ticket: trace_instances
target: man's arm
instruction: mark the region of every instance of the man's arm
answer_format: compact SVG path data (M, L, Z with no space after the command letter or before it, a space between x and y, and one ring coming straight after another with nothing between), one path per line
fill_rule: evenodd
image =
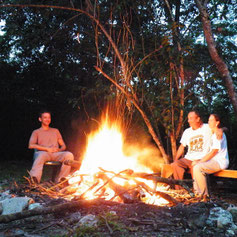
M59 138L58 141L60 147L58 151L62 151L66 150L66 146L62 138Z
M37 144L37 133L34 131L31 136L29 142L28 148L31 149L35 149L40 151L53 152L58 152L58 148L50 147L40 146L42 145Z
M29 141L29 145L28 148L31 149L36 149L40 151L53 152L57 152L58 150L58 148L46 147L36 144L30 143Z
M201 159L200 160L196 160L192 162L192 166L193 166L199 163L204 162L205 162L211 159L218 153L219 149L212 149L211 152L206 155Z
M201 162L205 162L211 159L218 153L219 149L212 149L211 152L204 156L200 161Z
M181 143L180 145L177 152L175 157L174 160L175 162L177 160L183 155L184 151L184 147Z
M29 142L28 148L31 149L35 149L40 151L53 152L58 152L59 150L58 148L52 147L45 147L31 142L31 139Z

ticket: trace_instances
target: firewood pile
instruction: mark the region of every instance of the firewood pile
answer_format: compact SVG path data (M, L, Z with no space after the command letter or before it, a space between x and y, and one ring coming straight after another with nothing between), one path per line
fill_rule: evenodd
M54 185L53 183L33 184L28 180L31 187L38 190L41 195L47 195L53 198L64 198L70 200L82 200L87 199L87 194L89 193L93 195L93 199L98 198L113 201L117 201L125 203L132 203L147 200L148 195L154 200L160 198L166 200L166 205L174 206L178 204L177 200L169 194L168 190L170 186L177 184L183 186L187 193L192 198L195 196L189 187L192 186L192 180L176 180L163 178L159 177L159 173L154 173L150 174L146 173L139 173L133 172L130 168L117 173L100 168L100 170L92 176L88 174L78 174L76 172L62 182ZM108 198L108 191L113 190L113 195ZM118 179L123 181L123 186L115 181ZM149 204L155 204L151 200ZM87 180L89 176L90 181ZM148 185L146 181L150 182Z
M150 174L146 173L139 173L133 172L130 168L117 173L100 168L99 171L92 176L88 174L79 174L75 172L61 183L55 184L52 182L46 182L39 184L34 183L31 179L25 177L29 184L24 187L18 186L15 182L14 191L17 195L24 196L32 196L36 199L40 198L44 199L45 196L51 199L63 199L69 201L65 204L37 210L31 210L20 213L0 216L0 223L8 222L36 215L44 215L50 213L56 213L64 209L72 209L90 200L109 201L129 204L143 202L149 204L171 206L177 205L181 199L187 199L194 198L194 195L190 189L188 184L192 184L192 180L173 180L159 177L159 173L154 173ZM183 194L168 190L171 185L175 185L177 184L182 185L186 190ZM114 180L119 179L124 181L123 185L119 184ZM92 198L88 199L87 193L93 194ZM159 198L166 202L156 202ZM108 194L112 190L114 195L110 196ZM148 186L147 180L150 182ZM82 185L83 189L79 189ZM89 176L90 181L87 180Z

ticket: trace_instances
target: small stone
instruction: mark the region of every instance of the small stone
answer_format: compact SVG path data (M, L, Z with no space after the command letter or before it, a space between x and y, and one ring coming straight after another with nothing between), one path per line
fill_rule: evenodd
M236 236L236 233L232 230L227 230L225 236L232 237L232 236Z
M74 212L76 213L72 213L69 217L69 222L70 224L77 223L80 221L81 217L81 213L79 212Z
M29 204L30 203L34 201L30 198L26 197L15 197L17 198L12 198L3 200L2 202L3 210L2 215L6 215L15 213L20 212L27 208Z
M234 221L237 225L237 207L236 206L232 206L227 209L232 215Z
M210 213L207 221L206 224L212 227L217 227L221 229L228 230L226 229L230 230L235 231L237 227L234 223L233 220L231 213L229 211L225 210L220 207L215 207L210 210Z
M82 226L82 225L90 227L96 227L98 223L98 220L95 215L90 214L88 215L87 215L80 219L82 220L79 221L79 225Z
M112 215L117 215L116 211L110 211L109 213Z
M33 203L29 205L28 210L31 210L37 208L42 208L42 205L39 203Z
M24 236L24 231L20 229L16 229L15 232L15 236Z
M6 199L12 198L12 197L9 192L10 191L6 191L2 193L0 193L0 201L2 201Z

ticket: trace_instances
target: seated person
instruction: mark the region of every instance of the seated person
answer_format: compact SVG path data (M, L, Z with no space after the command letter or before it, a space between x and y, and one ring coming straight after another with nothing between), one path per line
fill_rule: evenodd
M34 158L34 162L32 167L30 171L30 175L33 181L39 184L41 180L44 163L48 161L58 161L62 162L61 170L56 178L56 182L60 182L69 174L71 170L71 166L65 165L63 161L70 161L74 160L74 155L70 152L66 151L66 146L60 133L58 129L50 127L51 119L51 112L44 110L39 115L39 120L41 124L40 128L33 131L29 141L29 149L35 149Z
M184 174L185 170L189 168L191 171L192 178L193 176L193 169L192 161L199 160L207 154L209 153L210 149L210 145L212 133L208 125L203 123L201 118L199 112L195 110L189 112L188 117L188 122L190 127L185 130L181 138L180 145L173 163L171 165L173 169L173 173L174 179L179 179L179 180L183 179ZM223 133L221 129L217 129L216 133L218 134L218 139L222 137L222 133ZM183 159L182 157L183 153L186 146L188 147L188 150ZM176 189L182 189L182 187L178 185L174 185Z
M196 192L201 195L208 196L208 191L206 178L206 174L211 174L221 170L227 168L229 164L229 160L227 144L227 140L225 135L224 132L221 140L217 140L216 133L217 130L220 126L220 120L219 116L215 114L211 114L209 117L208 123L210 128L212 132L211 143L211 151L206 155L200 159L192 162L193 170L194 188L195 192Z

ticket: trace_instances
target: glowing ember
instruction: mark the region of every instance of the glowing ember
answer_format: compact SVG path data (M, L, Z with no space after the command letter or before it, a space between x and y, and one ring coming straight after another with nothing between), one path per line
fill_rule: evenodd
M89 135L87 147L80 170L75 172L69 180L69 184L76 184L77 192L73 194L85 199L93 199L99 197L121 201L118 194L111 188L109 188L109 182L113 182L122 188L123 187L132 189L138 186L137 182L143 182L153 190L154 188L154 183L148 180L128 179L121 177L117 174L121 173L121 175L128 170L132 170L134 172L152 173L152 170L138 163L138 156L140 152L139 149L132 148L135 152L130 156L126 156L123 151L124 147L124 139L122 135L121 129L117 123L109 124L107 116L102 123L102 126L95 132ZM138 195L145 203L160 204L164 204L169 203L165 200L151 194L143 195L142 190ZM101 180L101 175L103 176L105 180Z

